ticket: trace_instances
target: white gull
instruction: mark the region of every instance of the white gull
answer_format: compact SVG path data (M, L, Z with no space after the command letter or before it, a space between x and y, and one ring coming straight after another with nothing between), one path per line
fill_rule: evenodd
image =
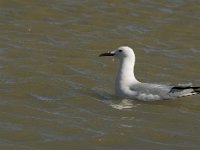
M124 46L123 46L113 51L100 54L99 56L114 56L120 59L120 66L116 77L115 86L115 91L116 95L124 98L128 98L146 101L161 100L168 99L172 99L198 94L200 94L200 87L194 87L190 85L184 86L185 85L177 86L173 86L158 84L144 83L140 82L135 78L134 71L135 59L135 55L133 51L130 47Z

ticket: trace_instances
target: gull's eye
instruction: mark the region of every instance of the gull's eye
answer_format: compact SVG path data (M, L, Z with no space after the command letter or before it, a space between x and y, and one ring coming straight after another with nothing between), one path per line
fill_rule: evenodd
M122 50L119 50L119 52L122 52Z

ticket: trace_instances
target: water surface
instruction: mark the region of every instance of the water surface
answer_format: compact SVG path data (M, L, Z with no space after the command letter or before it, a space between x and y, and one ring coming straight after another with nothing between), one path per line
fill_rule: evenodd
M131 100L120 100L114 96L114 84L115 76L118 66L118 61L107 58L98 58L99 54L108 50L113 50L122 45L127 45L133 48L136 55L136 63L135 73L138 80L145 82L163 83L167 84L192 83L200 86L200 59L200 46L199 42L200 36L200 4L198 0L187 1L183 0L168 1L141 0L133 1L129 0L121 1L115 1L79 0L75 1L63 0L56 1L50 0L28 0L11 0L0 2L0 109L0 149L40 150L45 149L103 149L107 150L126 149L174 149L178 150L191 149L200 149L200 97L196 96L170 101L147 103Z

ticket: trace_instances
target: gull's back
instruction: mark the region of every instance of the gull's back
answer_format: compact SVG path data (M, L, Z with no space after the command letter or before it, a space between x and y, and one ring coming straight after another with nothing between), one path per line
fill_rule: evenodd
M168 99L173 99L181 97L189 96L193 95L200 94L200 87L186 86L171 86L159 84L140 83L135 83L137 84L133 84L130 88L132 91L136 93L135 98L139 99L140 100L147 100L145 101Z
M167 99L172 98L169 93L172 87L172 86L163 85L159 84L154 84L144 83L138 82L140 83L132 84L134 85L130 86L130 90L136 93L135 97L138 99L143 100L154 100Z

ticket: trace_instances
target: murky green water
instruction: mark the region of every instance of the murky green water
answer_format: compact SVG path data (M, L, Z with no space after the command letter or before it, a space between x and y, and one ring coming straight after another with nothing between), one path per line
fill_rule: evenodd
M46 149L50 150L61 149L101 149L105 150L140 149L172 149L177 150L200 149L200 95L172 101L146 103L135 101L124 102L114 97L114 80L118 65L118 61L107 58L98 58L99 53L114 49L122 45L127 45L133 48L136 54L136 75L139 81L171 84L186 83L191 82L195 85L200 85L200 42L200 2L196 0L187 1L183 0L165 1L157 0L114 1L80 0L73 1L67 0L6 0L0 0L0 149L39 150Z

